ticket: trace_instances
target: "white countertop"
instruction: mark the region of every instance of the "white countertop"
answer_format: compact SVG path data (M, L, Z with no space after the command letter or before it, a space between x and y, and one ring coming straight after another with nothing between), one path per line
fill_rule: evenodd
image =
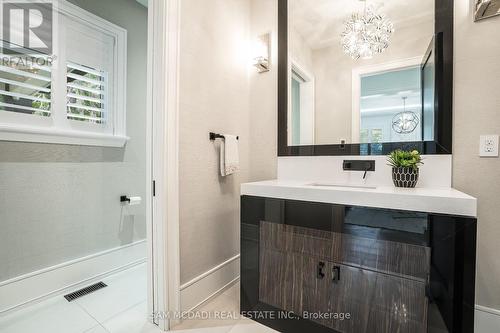
M477 216L477 199L453 188L423 188L405 189L392 186L379 186L375 188L356 188L336 186L313 186L315 182L283 180L273 180L251 183L245 183L241 185L241 195L265 197L294 200L328 203L357 206L435 213L475 217Z

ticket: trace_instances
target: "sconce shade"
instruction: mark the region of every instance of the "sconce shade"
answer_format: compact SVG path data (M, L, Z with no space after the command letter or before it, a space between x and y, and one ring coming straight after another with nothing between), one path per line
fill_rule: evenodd
M270 70L270 35L270 33L259 36L254 43L252 53L253 64L257 69L259 73L266 72Z

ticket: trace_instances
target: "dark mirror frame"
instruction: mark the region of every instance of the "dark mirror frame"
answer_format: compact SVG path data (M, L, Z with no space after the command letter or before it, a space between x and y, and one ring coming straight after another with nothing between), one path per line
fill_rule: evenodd
M435 35L442 39L442 47L437 55L436 68L436 79L435 92L436 100L434 141L385 143L349 144L308 145L298 146L288 146L288 123L287 119L288 109L288 0L278 0L278 156L317 156L340 155L385 155L396 149L416 149L425 154L452 154L452 114L453 92L453 22L454 0L435 0Z

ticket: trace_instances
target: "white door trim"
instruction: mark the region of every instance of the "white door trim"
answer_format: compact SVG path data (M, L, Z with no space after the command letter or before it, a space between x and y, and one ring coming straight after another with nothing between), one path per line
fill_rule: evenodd
M367 74L372 74L381 73L415 66L421 64L424 55L420 56L393 61L365 66L352 69L352 120L351 143L359 143L360 123L360 112L361 76Z
M156 286L154 280L155 275L153 261L153 248L154 244L153 239L153 234L154 224L152 206L153 208L153 188L152 184L153 180L153 176L152 172L153 166L153 160L152 156L153 146L153 83L153 60L154 62L153 49L154 31L152 6L148 6L147 22L148 26L147 41L147 87L146 138L146 226L147 248L147 290L148 296L147 300L148 306L148 314L152 314L157 310L156 299ZM153 322L153 316L147 319Z
M311 111L310 118L310 122L309 127L305 126L302 121L302 116L301 119L300 129L301 137L301 144L314 145L316 140L315 139L315 110L316 112L315 103L315 78L314 73L304 66L299 62L292 58L290 62L291 62L291 73L295 72L301 76L305 81L303 87L301 87L301 96L300 100L301 104L300 108L301 110L301 117L302 115L302 111L304 108L304 100L303 95L308 95L310 104L308 109ZM303 135L305 129L310 133L309 137L310 141L305 143L304 144ZM291 136L293 130L291 121L289 122L291 131L289 131ZM292 105L290 104L290 111L288 116L291 118ZM289 101L292 103L292 100Z
M179 42L180 0L152 0L149 7L150 22L149 26L152 52L150 58L151 91L152 115L151 121L152 129L152 180L155 180L155 196L151 207L153 220L152 228L153 242L152 253L153 259L151 263L154 274L153 279L155 322L163 330L169 330L176 322L169 320L167 314L180 311L180 265L179 242L179 193L178 150L179 143L178 134L178 64Z

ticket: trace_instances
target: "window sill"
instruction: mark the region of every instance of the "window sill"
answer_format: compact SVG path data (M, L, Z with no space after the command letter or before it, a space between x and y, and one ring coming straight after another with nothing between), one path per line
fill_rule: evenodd
M80 131L63 130L51 128L36 128L27 126L23 127L18 126L0 125L0 141L32 142L39 143L55 144L76 145L90 146L113 147L124 147L126 143L130 138L126 136L96 133Z

